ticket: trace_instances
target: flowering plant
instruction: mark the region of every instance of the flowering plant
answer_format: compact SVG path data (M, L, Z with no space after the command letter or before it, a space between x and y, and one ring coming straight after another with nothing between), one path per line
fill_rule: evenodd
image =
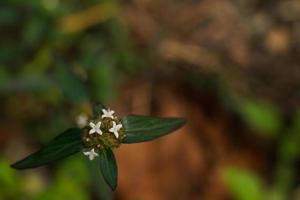
M89 120L82 116L79 119L78 123L81 128L70 128L57 136L47 145L42 148L38 151L11 165L14 169L25 169L38 167L66 157L81 151L92 161L96 158L99 158L101 172L105 180L110 187L115 191L117 184L117 164L112 149L119 147L123 143L127 144L132 143L144 142L152 140L167 134L179 128L185 124L185 120L181 118L164 118L145 116L132 115L126 116L120 119L114 115L114 111L106 108L101 104L96 104L93 109L94 113L92 119Z

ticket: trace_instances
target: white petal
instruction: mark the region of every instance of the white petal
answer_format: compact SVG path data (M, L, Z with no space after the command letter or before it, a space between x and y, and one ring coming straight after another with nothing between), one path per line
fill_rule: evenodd
M98 156L98 152L97 154L93 148L92 150L92 154L96 156Z
M95 129L91 129L89 132L89 134L92 134L96 132Z
M119 136L118 132L116 132L118 131L114 132L115 137L118 138Z
M107 109L102 109L103 114L102 117L102 118L106 117L109 118L113 118L114 111L109 109L105 110Z
M96 132L101 135L102 135L102 131L99 129L98 128Z
M119 131L122 127L122 124L118 124L117 127Z
M99 129L101 125L101 122L99 122L94 126Z
M92 122L89 123L89 124L91 128L95 128L95 124Z
M98 156L98 152L97 154L93 148L91 151L83 152L84 155L88 156L90 160L94 160L95 157Z

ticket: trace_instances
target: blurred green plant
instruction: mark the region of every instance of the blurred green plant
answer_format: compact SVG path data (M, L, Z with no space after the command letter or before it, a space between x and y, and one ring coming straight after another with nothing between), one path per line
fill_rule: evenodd
M228 186L235 200L266 200L267 198L267 194L261 179L250 171L244 170L234 167L228 167L223 170L223 175L224 179Z
M89 182L89 175L86 169L84 160L77 157L72 157L71 159L67 159L57 170L53 179L52 183L48 189L35 196L34 200L42 200L63 199L87 200L91 198L89 198L88 188Z
M223 174L226 184L229 188L234 198L238 200L262 200L266 199L273 200L282 200L293 199L294 188L297 186L297 172L298 172L296 163L300 156L300 111L296 112L290 126L285 127L285 131L278 141L278 146L276 149L278 150L277 155L276 163L274 167L274 179L272 183L267 187L262 181L260 177L256 175L252 172L248 171L235 167L231 167L223 169Z
M15 0L3 0L0 4L0 83L1 107L4 119L17 120L25 132L39 144L43 144L55 135L52 135L64 127L70 126L72 117L78 112L86 111L87 102L103 100L108 102L117 96L116 86L128 78L141 67L135 63L137 58L130 44L126 30L119 16L118 2L113 0L88 0L75 3L63 0L44 0L40 1L32 0L25 1ZM64 179L60 179L59 187L69 187ZM99 191L101 199L109 199L109 195L102 195L106 192ZM104 188L100 178L97 184ZM19 109L15 109L15 105L20 105ZM20 190L20 195L24 195L24 191ZM92 178L97 171L93 170ZM48 121L42 125L41 121ZM20 174L19 178L24 182ZM19 103L22 98L22 104Z
M249 126L257 132L269 137L276 137L279 133L282 127L282 123L283 121L280 113L277 109L276 107L269 103L265 102L261 100L252 100L249 99L245 100L240 100L239 107L239 112L242 117Z
M274 180L273 189L274 193L278 194L279 198L275 199L283 200L292 198L293 191L295 187L299 184L297 178L298 174L297 163L300 157L300 111L297 111L291 121L290 125L285 128L284 133L280 139L277 148L277 160L276 164L274 168Z
M15 171L11 170L10 166L9 168L9 163L7 160L3 159L1 159L0 162L0 195L1 193L0 199L17 199L17 198L22 191L21 190L21 186L19 181L19 177L17 175Z

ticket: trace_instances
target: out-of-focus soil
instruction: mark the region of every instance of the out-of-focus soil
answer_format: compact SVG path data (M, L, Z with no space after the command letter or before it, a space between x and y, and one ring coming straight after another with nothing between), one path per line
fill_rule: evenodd
M202 99L200 98L196 100L191 96L182 93L182 88L166 83L149 85L149 82L141 81L137 81L128 85L130 90L125 90L124 95L121 101L130 105L132 109L123 112L130 112L147 115L152 114L158 116L177 116L186 117L188 122L183 128L172 134L151 142L139 144L125 145L120 148L117 152L119 165L119 187L117 192L121 199L125 199L136 200L141 199L145 200L186 199L220 200L231 199L223 181L222 173L222 169L227 166L233 165L251 169L261 173L266 169L266 152L263 146L258 144L258 140L254 137L250 137L242 127L234 127L234 120L227 114L213 97L211 97L211 108L203 107L201 103ZM154 107L155 113L148 113ZM206 112L210 109L210 113Z
M178 67L203 73L215 73L220 75L237 94L250 95L265 98L278 105L284 112L290 112L300 104L300 69L299 65L300 61L299 53L300 49L300 2L296 0L282 1L278 0L270 1L247 0L243 1L235 0L203 0L199 1L189 0L182 1L168 0L123 0L122 7L124 21L128 27L130 35L140 52L149 47L156 52L150 65L168 73Z
M158 80L159 84L155 84L139 81L129 86L131 92L126 93L122 101L132 105L130 112L145 114L154 114L158 116L185 116L188 120L187 125L175 133L150 143L132 145L119 149L120 167L120 186L118 191L122 199L187 199L220 200L231 199L222 179L221 170L225 166L232 164L255 170L267 177L272 156L268 155L272 150L267 142L250 133L237 118L220 103L218 98L203 91L190 90L179 83L175 84L169 82L172 78L163 80L167 77L180 76L179 80L185 79L185 73L206 75L215 74L221 77L234 94L266 99L276 105L286 114L292 113L299 106L300 70L299 66L300 34L300 4L298 0L282 1L254 1L206 0L196 1L188 0L184 1L166 0L123 0L121 9L132 40L141 54L146 53L151 49L153 53L149 56L149 64L157 76L151 79Z

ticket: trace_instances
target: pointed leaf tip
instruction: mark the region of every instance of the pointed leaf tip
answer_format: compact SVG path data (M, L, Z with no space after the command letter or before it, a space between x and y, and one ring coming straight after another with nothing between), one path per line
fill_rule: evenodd
M149 141L168 134L178 129L183 126L186 122L186 119L180 118L163 118L146 116L130 115L123 118L122 122L125 128L126 137L123 141L123 143L133 143L144 142Z
M19 169L19 170L38 167L44 165L48 164L54 161L64 158L80 151L83 147L83 146L81 138L81 132L82 130L78 128L72 128L65 131L53 139L49 144L42 148L38 151L15 163L11 165L12 168Z
M115 190L117 186L117 182L118 174L117 164L113 151L110 149L106 149L106 150L100 153L99 155L100 165L100 169L103 177L106 182L110 187L113 190Z

